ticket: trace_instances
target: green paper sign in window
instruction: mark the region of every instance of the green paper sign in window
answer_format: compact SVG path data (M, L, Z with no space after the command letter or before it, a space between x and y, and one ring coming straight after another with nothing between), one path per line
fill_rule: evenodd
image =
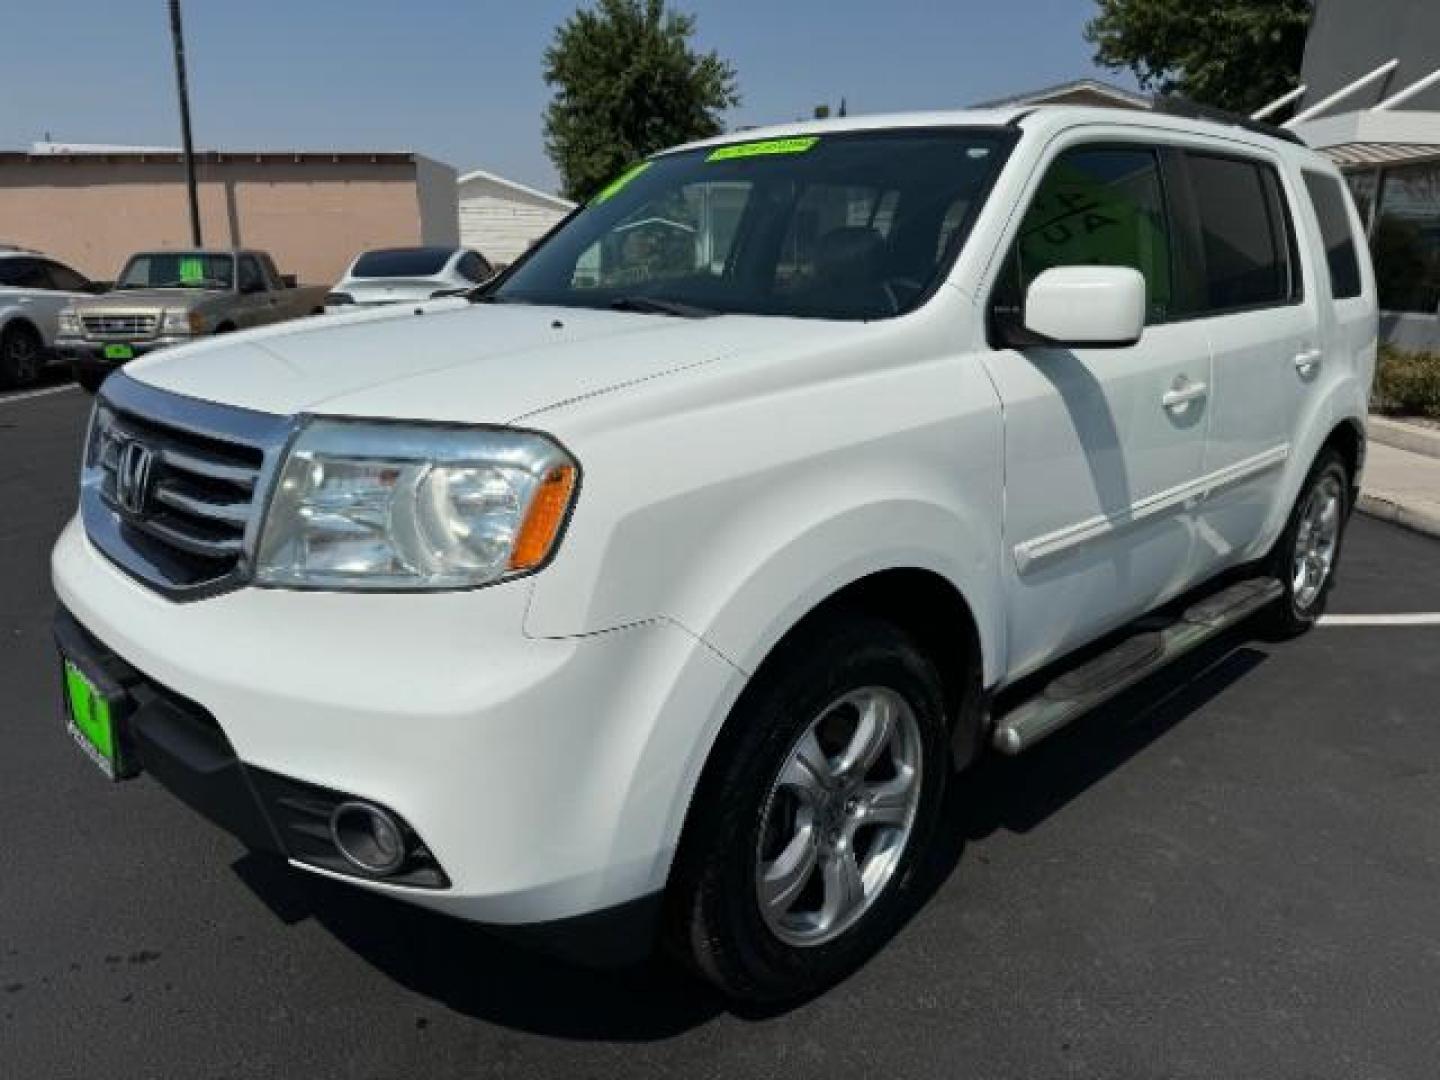
M206 279L204 260L198 257L182 257L179 261L178 273L181 282L186 285L197 284Z
M724 146L712 151L705 160L713 162L753 157L801 153L811 150L819 141L819 136L806 136L774 139Z

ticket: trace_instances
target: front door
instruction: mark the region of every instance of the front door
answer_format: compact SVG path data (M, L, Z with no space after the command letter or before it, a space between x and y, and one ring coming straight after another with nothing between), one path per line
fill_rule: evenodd
M1204 464L1211 368L1205 331L1175 317L1188 308L1188 276L1181 273L1164 178L1170 159L1145 145L1081 145L1061 146L1047 165L1012 244L991 301L991 323L1020 317L1025 287L1043 270L1058 265L1126 265L1141 271L1147 286L1147 324L1140 342L1129 347L996 349L985 360L1003 406L1005 437L1005 515L1003 563L1009 580L1009 674L1014 678L1134 617L1185 587L1193 534L1193 498Z

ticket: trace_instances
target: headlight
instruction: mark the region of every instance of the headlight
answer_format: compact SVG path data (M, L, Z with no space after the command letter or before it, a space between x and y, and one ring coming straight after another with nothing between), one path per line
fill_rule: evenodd
M58 333L63 336L79 336L81 332L80 320L74 308L64 308L59 312L57 325Z
M544 565L556 546L578 487L579 467L561 448L540 434L508 430L359 421L312 420L299 433L282 468L262 531L255 576L260 584L306 588L411 590L471 588L525 573Z
M198 312L179 309L165 311L162 319L161 328L161 333L198 334L205 330L205 318Z

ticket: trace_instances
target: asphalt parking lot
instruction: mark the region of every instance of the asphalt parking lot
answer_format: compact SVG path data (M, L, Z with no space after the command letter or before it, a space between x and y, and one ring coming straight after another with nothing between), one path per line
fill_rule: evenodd
M77 449L89 399L66 390L0 402L0 1052L0 1075L17 1077L826 1076L1431 1078L1440 1050L1440 626L1333 624L1282 646L1238 636L1221 642L1016 761L988 760L960 788L950 812L954 841L937 862L933 896L902 934L861 972L830 994L786 1013L738 1016L711 995L664 969L617 976L574 970L503 944L474 929L292 872L246 852L149 781L109 786L75 748L58 720L47 559L54 536L73 507ZM1354 520L1331 613L1365 616L1440 611L1440 543L1365 518Z

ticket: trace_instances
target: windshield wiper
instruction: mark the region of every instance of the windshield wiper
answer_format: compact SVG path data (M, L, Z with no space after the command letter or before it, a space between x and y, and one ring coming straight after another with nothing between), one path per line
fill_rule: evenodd
M716 316L718 311L680 301L642 295L630 295L614 299L608 305L612 310L659 314L687 318L702 318Z

